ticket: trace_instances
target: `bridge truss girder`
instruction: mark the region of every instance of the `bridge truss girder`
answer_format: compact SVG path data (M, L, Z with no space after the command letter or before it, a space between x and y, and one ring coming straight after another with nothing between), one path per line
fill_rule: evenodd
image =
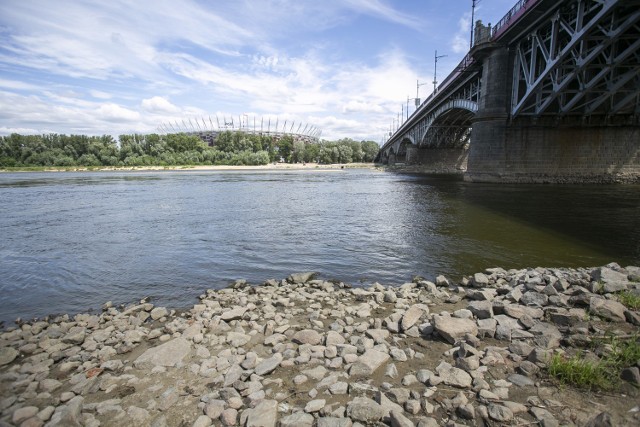
M537 116L552 114L560 116L572 115L640 114L640 0L576 0L564 4L546 21L518 43L515 50L514 75L511 117L522 115Z

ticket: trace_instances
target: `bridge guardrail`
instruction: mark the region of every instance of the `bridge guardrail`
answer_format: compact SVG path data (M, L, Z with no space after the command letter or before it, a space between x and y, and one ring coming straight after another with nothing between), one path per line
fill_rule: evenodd
M426 108L438 94L443 90L450 84L452 80L463 72L471 65L474 63L474 59L469 52L451 72L443 81L437 88L437 91L430 94L420 105L414 112L410 117L414 116L420 111ZM387 142L393 138L396 134L402 130L404 126L409 120L408 119L388 138ZM383 146L387 144L385 143Z
M519 0L504 16L493 28L492 31L491 40L495 40L501 36L511 25L511 24L519 19L524 13L527 10L536 4L540 0Z

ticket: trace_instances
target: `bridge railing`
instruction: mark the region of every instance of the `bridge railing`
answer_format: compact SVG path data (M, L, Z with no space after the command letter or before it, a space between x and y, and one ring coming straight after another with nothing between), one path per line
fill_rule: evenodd
M457 77L465 71L468 67L474 63L474 60L470 53L468 53L443 81L437 88L436 92L431 93L410 116L410 118L414 116L429 106L429 105L433 100L440 93ZM389 138L387 141L391 140L398 133L402 131L405 126L409 121L407 118L402 124Z
M492 34L491 39L494 40L498 39L501 35L529 9L535 5L540 0L519 0L504 16L492 29Z

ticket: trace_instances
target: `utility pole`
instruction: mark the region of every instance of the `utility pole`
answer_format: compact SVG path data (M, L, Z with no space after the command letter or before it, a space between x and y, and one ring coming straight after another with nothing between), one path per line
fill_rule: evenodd
M435 94L437 91L437 63L439 58L442 58L448 56L446 55L442 55L438 56L437 51L436 49L434 57L434 78L433 82L434 88L433 93Z
M470 41L470 51L473 47L474 29L474 15L476 4L481 0L472 0L472 5L471 22Z
M415 105L416 103L416 108L418 108L420 104L419 89L422 86L427 84L429 83L419 83L419 80L417 80L416 91L416 98Z

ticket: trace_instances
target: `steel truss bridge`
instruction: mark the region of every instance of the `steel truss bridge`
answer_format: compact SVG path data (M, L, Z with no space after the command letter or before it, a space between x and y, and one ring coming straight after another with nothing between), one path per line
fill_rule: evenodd
M640 0L521 0L493 27L476 23L473 47L441 84L389 138L380 150L377 160L383 163L410 163L425 160L424 149L469 149L469 168L473 167L473 160L481 158L474 150L484 149L483 145L495 151L497 142L503 141L502 151L511 150L513 129L523 132L538 132L538 139L547 143L558 139L549 128L576 128L626 126L637 130L640 123ZM631 145L631 155L637 155L638 141ZM508 167L508 153L505 158L502 167Z
M278 118L249 116L248 115L228 116L224 115L220 117L215 115L215 119L210 117L189 118L185 120L163 123L158 127L158 131L163 134L172 133L183 133L197 135L211 146L219 133L227 131L234 132L238 131L251 134L270 136L279 139L285 136L291 136L293 139L311 143L317 143L322 133L320 129L315 126L291 120L282 120Z

